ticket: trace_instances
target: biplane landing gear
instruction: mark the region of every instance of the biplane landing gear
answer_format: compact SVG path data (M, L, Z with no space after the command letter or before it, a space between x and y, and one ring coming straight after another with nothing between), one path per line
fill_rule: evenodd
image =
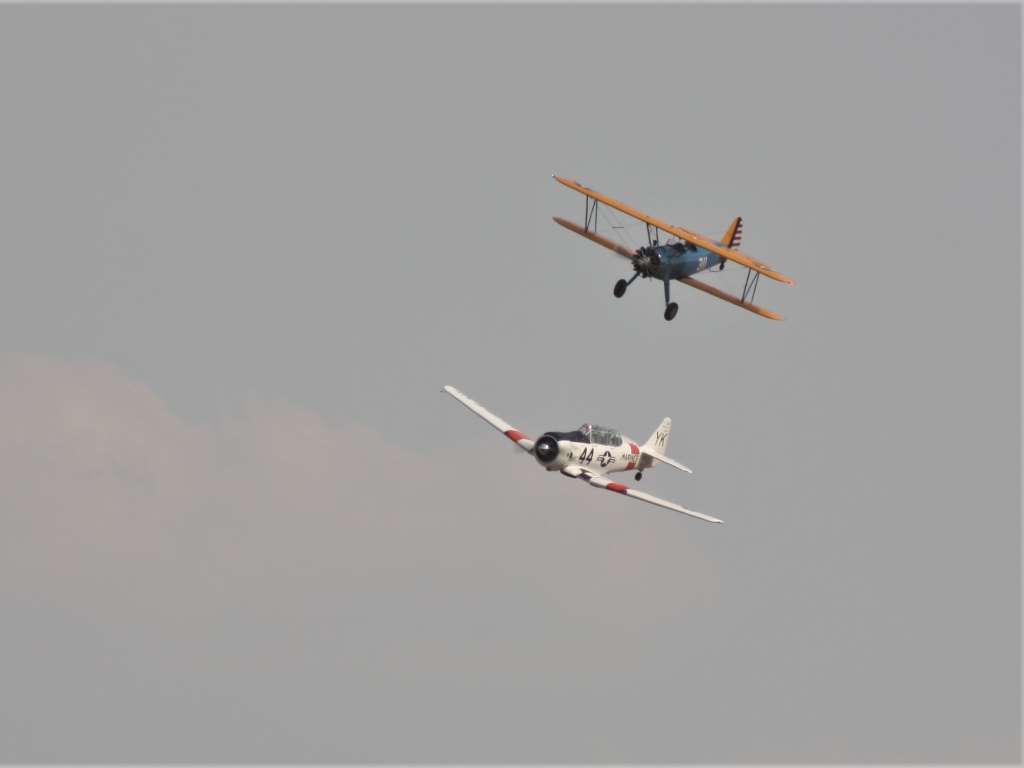
M621 298L625 293L629 285L630 285L641 275L638 271L630 280L621 279L617 281L612 292L616 298Z
M665 276L664 283L664 289L666 305L664 316L666 321L670 321L675 317L678 310L678 305L674 302L670 302L670 279Z
M638 482L642 480L642 472L639 471L635 473L634 479Z

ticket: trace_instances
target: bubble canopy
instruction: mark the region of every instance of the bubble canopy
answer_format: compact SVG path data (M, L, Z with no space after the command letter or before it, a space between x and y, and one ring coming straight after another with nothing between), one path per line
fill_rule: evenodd
M622 442L622 434L619 430L585 423L576 430L563 432L551 431L544 433L552 436L557 440L566 440L576 442L615 446L620 446Z

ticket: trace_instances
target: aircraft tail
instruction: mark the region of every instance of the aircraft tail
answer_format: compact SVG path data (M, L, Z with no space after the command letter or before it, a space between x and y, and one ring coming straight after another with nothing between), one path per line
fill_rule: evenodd
M742 217L737 216L728 227L720 242L728 248L737 248L740 246L743 226Z
M662 420L656 431L652 434L644 445L643 449L652 448L656 453L665 454L672 423L671 418L667 417Z
M731 223L725 232L720 242L727 248L737 248L740 246L743 227L742 217L737 216ZM719 258L718 272L724 270L726 259Z

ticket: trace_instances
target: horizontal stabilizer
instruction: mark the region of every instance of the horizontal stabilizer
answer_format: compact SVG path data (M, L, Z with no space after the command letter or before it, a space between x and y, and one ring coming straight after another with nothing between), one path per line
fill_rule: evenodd
M657 461L668 465L685 472L692 474L693 470L688 467L679 463L672 459L646 446L642 450L643 454Z

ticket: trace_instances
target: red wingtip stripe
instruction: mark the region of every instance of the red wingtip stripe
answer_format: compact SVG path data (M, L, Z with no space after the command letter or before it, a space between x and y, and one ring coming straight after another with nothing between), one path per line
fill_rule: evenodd
M504 432L505 435L515 442L519 442L521 440L528 439L524 434L515 429L511 429Z
M619 493L625 494L628 489L627 486L619 483L611 482L605 487L609 490Z

